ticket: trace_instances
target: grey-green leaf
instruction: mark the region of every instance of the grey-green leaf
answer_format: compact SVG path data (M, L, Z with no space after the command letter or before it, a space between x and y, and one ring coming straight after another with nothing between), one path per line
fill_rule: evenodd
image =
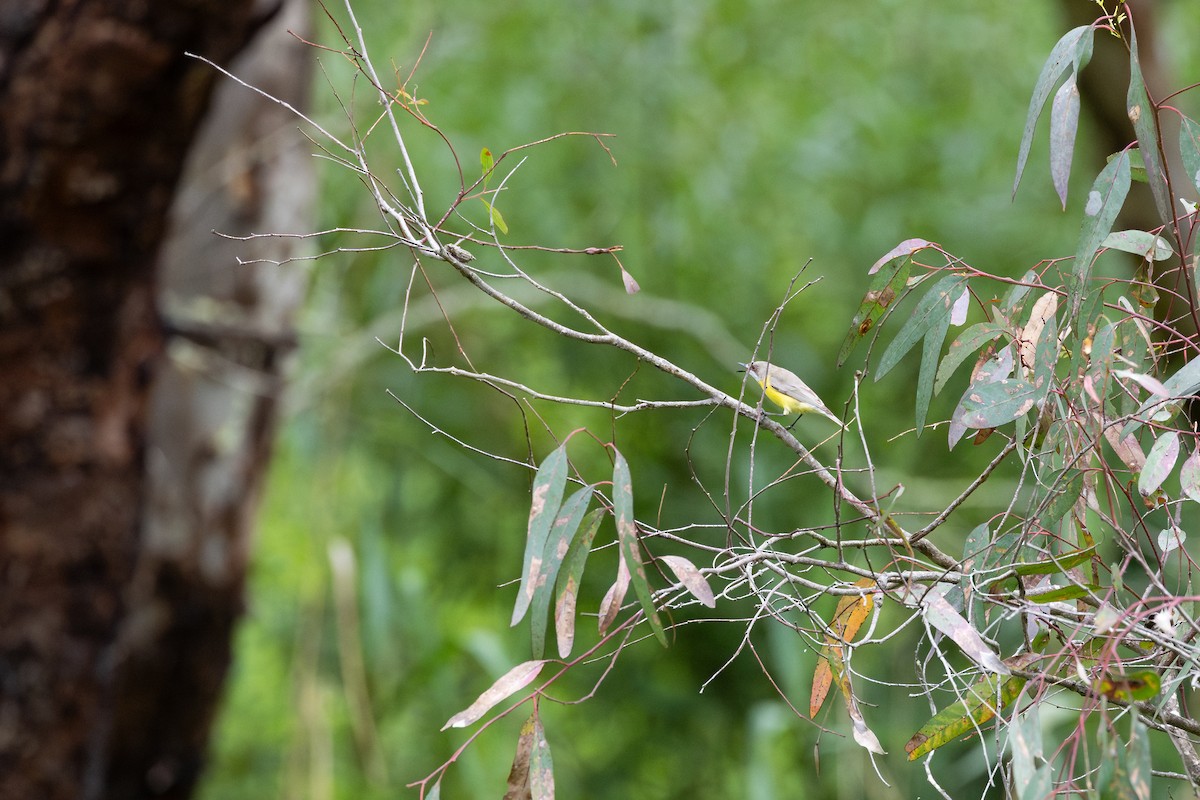
M665 633L657 612L647 578L641 553L633 507L631 474L626 460L620 452L615 451L612 497L620 547L630 573L632 585L653 633L665 648L668 644Z
M532 600L542 569L542 562L546 542L560 507L566 483L567 469L566 449L564 444L547 456L537 471L533 484L531 508L528 525L527 537L520 585L510 625L515 625L523 618Z
M593 487L587 486L575 492L563 503L556 516L545 546L541 567L534 590L532 603L531 630L532 656L540 659L544 654L545 637L550 599L553 593L557 576L593 495Z
M1050 165L1052 181L1064 210L1066 206L1070 173L1080 110L1080 94L1073 75L1065 81L1056 93L1052 105L1050 125Z
M1077 73L1090 58L1092 39L1092 26L1080 26L1066 33L1055 45L1043 66L1032 94L1019 150L1017 168L1012 192L1015 197L1028 157L1037 121L1045 104L1064 73L1070 68Z
M1131 184L1128 151L1124 151L1101 171L1089 192L1085 207L1085 214L1075 258L1071 287L1071 315L1077 313L1088 288L1087 284L1090 278L1093 258L1104 240L1112 229L1113 224L1123 205Z
M909 318L885 351L876 370L875 379L877 381L884 377L915 344L935 325L940 325L943 319L948 321L954 303L966 282L966 278L957 274L941 278L920 301Z

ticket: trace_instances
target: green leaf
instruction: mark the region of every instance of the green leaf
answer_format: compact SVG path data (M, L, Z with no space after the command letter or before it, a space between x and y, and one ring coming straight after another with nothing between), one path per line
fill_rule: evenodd
M482 171L483 184L486 189L490 176L495 164L491 151L485 147L481 149L480 159Z
M885 351L876 369L875 380L877 381L884 377L914 345L932 329L941 326L944 319L947 324L954 304L966 283L966 278L958 274L945 277L938 281L920 301L912 314Z
M1088 548L1074 551L1042 560L1028 562L1024 561L1013 564L1016 574L1023 576L1060 574L1088 561L1096 555L1096 550L1094 546Z
M942 347L951 322L950 308L956 302L952 298L945 314L937 314L924 338L924 345L922 349L922 358L918 377L915 404L915 424L918 437L923 431L932 394L937 366Z
M544 728L539 716L535 718L530 765L530 784L531 800L553 800L555 793L552 758Z
M1200 503L1200 449L1196 449L1185 461L1181 468L1180 477L1181 489L1185 496L1194 501Z
M953 374L964 361L985 345L1004 333L1006 327L1000 322L981 322L967 328L952 341L946 355L939 366L934 387L935 394L939 394Z
M577 491L563 503L557 514L547 540L532 602L531 631L532 654L535 659L544 656L545 636L550 598L554 592L555 582L564 559L568 553L572 540L577 532L593 493L593 487L587 486Z
M1127 230L1110 233L1104 240L1101 247L1119 250L1137 255L1148 261L1159 261L1168 259L1174 255L1174 251L1170 243L1164 237L1137 230Z
M606 513L605 509L599 508L592 511L584 520L580 527L579 534L572 540L570 549L563 563L565 568L561 570L557 581L555 613L555 623L559 654L561 658L566 658L572 650L575 630L575 615L579 588L595 534Z
M1200 124L1194 120L1185 116L1182 120L1180 139L1180 146L1181 158L1188 181L1196 191L1200 191Z
M1081 470L1070 469L1064 471L1054 480L1050 482L1049 501L1044 506L1045 510L1040 519L1043 526L1050 528L1060 520L1072 509L1082 493L1084 482L1084 474ZM1062 477L1069 472L1069 477Z
M1040 73L1031 98L1019 151L1016 174L1013 187L1014 198L1027 161L1038 119L1051 93L1065 72L1070 68L1076 75L1090 58L1092 43L1092 26L1080 26L1068 32L1055 44Z
M565 443L547 456L537 471L533 483L532 500L520 587L510 624L515 626L524 616L532 600L542 572L542 562L546 542L559 510L566 483L567 459Z
M1161 220L1167 223L1174 219L1174 212L1163 166L1158 149L1159 138L1157 116L1148 96L1141 70L1136 29L1130 25L1130 81L1126 105L1128 115L1133 125L1146 169L1148 182Z
M1125 701L1142 701L1151 699L1157 695L1161 688L1161 679L1157 673L1149 670L1128 673L1108 672L1094 682L1093 689L1109 698Z
M629 569L633 586L644 613L656 638L665 648L668 644L665 633L657 612L649 586L641 554L633 507L631 476L627 462L622 454L614 448L613 505L621 551Z
M958 423L959 429L982 429L998 427L1012 421L1034 409L1040 392L1032 383L1017 379L1005 379L995 382L973 384L964 394L952 416L952 421ZM957 438L950 441L951 449L958 442Z
M905 287L911 268L911 258L906 257L890 260L885 268L871 275L869 286L838 353L836 366L841 367L857 343L869 333Z
M1043 800L1051 792L1051 779L1050 764L1044 763L1039 767L1036 761L1044 760L1043 755L1041 726L1039 714L1039 706L1034 705L1028 712L1012 720L1009 727L1009 742L1012 758L1013 787L1018 800Z
M974 590L971 575L976 562L983 555L991 540L991 535L988 523L982 523L970 531L965 539L961 569L963 576L959 583L951 587L945 594L946 600L956 611L963 613L966 609L966 603L967 593Z
M1128 150L1130 160L1131 180L1139 183L1148 184L1148 180L1144 161L1140 151L1137 147L1130 147ZM1113 153L1106 157L1106 164L1110 163L1118 157L1121 153Z
M509 231L508 227L498 209L495 208L494 205L484 198L479 198L488 209L490 222L501 233L507 235Z
M1090 190L1085 207L1085 216L1075 258L1071 283L1071 314L1077 314L1088 288L1093 259L1101 244L1111 231L1114 222L1125 201L1130 185L1130 171L1128 151L1124 151L1101 171Z
M1098 596L1104 593L1104 587L1093 585L1086 586L1074 584L1040 591L1027 593L1024 598L1031 602L1043 604L1068 601L1090 596Z
M979 726L993 718L1000 710L1018 697L1026 682L1025 678L1018 676L1003 677L989 673L966 690L966 696L940 711L917 732L905 746L910 762L952 741L962 735L975 732ZM1025 654L1006 660L1010 666L1020 669L1028 665L1037 654Z
M1055 94L1052 106L1050 125L1050 165L1052 181L1064 210L1066 209L1069 180L1080 110L1080 94L1073 75L1066 80Z

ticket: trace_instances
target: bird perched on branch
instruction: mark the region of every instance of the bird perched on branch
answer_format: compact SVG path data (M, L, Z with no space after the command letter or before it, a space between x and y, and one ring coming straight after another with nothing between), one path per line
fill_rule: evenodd
M814 412L829 419L843 427L842 423L826 406L814 391L798 376L792 372L764 361L755 361L739 365L759 383L765 397L783 409L784 413L801 415Z

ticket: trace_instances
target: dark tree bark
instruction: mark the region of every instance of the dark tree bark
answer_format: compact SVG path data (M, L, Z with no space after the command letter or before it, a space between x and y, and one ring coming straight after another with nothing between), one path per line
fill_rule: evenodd
M170 210L188 150L210 101L217 72L184 54L189 50L226 65L277 9L252 2L87 0L0 0L0 467L0 798L94 798L187 797L195 785L227 662L231 628L241 606L248 522L269 443L280 354L287 346L288 305L263 296L263 277L180 277L230 257L210 240L197 251L175 250L158 265ZM218 181L216 193L242 224L269 225L278 208L266 170L280 164L242 148L243 168ZM212 375L164 357L181 349L222 354L246 371L266 375L218 443L211 415L228 412L231 401L211 392ZM189 282L236 296L243 314L217 325L188 318ZM218 227L207 215L186 206L183 220ZM173 292L166 320L158 308L169 285Z

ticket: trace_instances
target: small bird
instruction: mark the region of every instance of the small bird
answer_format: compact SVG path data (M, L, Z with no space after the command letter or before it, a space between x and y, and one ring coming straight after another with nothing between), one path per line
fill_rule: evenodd
M813 390L807 386L801 378L792 372L764 361L754 361L747 364L740 364L748 374L756 380L762 388L765 397L783 409L785 414L802 414L816 412L843 427L842 423L825 405Z

